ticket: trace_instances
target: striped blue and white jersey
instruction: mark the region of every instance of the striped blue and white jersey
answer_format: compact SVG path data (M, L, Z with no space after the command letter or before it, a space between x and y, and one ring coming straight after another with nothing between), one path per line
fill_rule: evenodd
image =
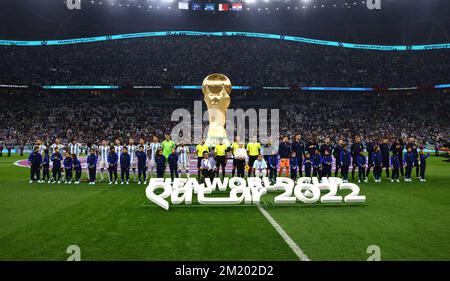
M120 158L120 156L122 152L123 146L121 145L117 145L113 146L115 147L115 151L117 154L119 160Z
M178 146L177 150L178 158L178 163L181 164L188 164L189 162L189 147L185 146Z
M151 161L155 161L156 150L157 151L160 147L161 149L161 144L159 143L152 143L154 142L150 143L149 148L151 151L150 155L150 159Z
M128 152L130 156L130 160L132 164L135 161L137 148L136 145L132 144L134 145L129 145L127 146Z
M48 148L44 145L42 144L38 146L39 153L43 156L44 154L44 150Z
M105 145L100 145L98 151L98 157L101 162L107 163L107 158L109 151L109 146Z
M64 151L63 147L65 147L61 144L57 144L55 143L51 145L50 154L50 155L54 153L55 153L55 148L58 147L59 149L59 153L60 151L61 155L64 155Z
M69 146L69 152L70 154L74 154L78 157L80 155L81 151L81 145L78 143L72 144L74 143L69 143L68 148Z

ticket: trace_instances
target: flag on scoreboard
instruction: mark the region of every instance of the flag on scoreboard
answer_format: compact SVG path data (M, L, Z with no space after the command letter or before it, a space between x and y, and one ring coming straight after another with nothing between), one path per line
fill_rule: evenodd
M178 2L178 6L179 10L188 10L189 8L189 3L187 2Z
M201 4L199 3L192 3L192 10L201 10Z
M229 11L229 5L227 4L218 4L218 10L221 11Z
M242 3L233 3L232 6L232 11L242 11Z
M211 3L206 3L204 9L206 11L214 11L215 9L215 4Z

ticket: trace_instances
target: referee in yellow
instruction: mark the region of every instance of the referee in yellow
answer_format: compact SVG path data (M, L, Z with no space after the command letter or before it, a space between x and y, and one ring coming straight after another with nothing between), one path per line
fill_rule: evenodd
M201 144L198 144L196 147L197 160L198 160L197 164L198 174L198 178L200 178L201 171L200 166L201 168L201 162L203 157L203 153L205 152L209 152L209 148L208 147L205 143L205 139L202 139L201 142Z
M214 149L215 154L216 168L216 176L219 177L219 171L221 166L222 170L222 176L224 179L225 175L225 169L227 160L226 155L227 149L228 151L228 146L224 144L223 143L223 139L219 139L219 144L216 145Z
M249 160L248 167L249 165L248 173L248 177L250 177L252 172L252 168L254 163L258 157L258 156L260 153L261 146L259 142L257 142L257 140L256 136L254 136L250 139L252 140L247 144L247 151L249 156Z
M236 136L235 138L235 142L231 144L231 150L233 157L232 178L233 177L234 177L236 169L237 169L238 164L238 160L236 157L236 152L237 150L240 146L240 136Z

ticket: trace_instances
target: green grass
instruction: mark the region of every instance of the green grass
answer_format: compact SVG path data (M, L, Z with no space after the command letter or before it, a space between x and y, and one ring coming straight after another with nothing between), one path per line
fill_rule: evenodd
M147 199L144 192L145 186L131 185L110 186L104 183L92 186L85 183L77 185L28 184L29 170L12 165L19 157L0 157L0 260L65 260L68 256L65 249L70 245L81 246L81 260L297 260L296 256L256 207L179 207L166 211L154 206L141 206ZM428 163L427 182L397 183L360 184L362 194L367 196L367 203L355 206L327 206L321 205L307 206L298 203L294 206L283 206L269 207L268 211L311 260L366 260L369 255L365 252L369 245L380 245L382 260L450 260L450 182L449 163L440 158L430 157ZM274 196L267 195L266 202Z

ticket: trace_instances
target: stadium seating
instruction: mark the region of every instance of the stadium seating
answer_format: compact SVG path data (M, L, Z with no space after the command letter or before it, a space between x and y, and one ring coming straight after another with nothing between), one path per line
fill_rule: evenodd
M83 143L96 143L103 138L110 140L117 138L127 139L131 137L138 138L143 136L148 139L152 135L161 136L177 123L170 121L172 111L178 108L185 108L193 113L194 101L202 99L202 94L159 92L140 94L135 93L123 94L106 93L104 94L47 92L39 93L28 93L12 92L8 94L0 94L0 107L10 109L1 115L0 141L16 145L21 144L32 145L38 137L51 144L55 137L61 137L65 144L73 138ZM301 133L305 139L314 138L320 140L327 136L335 140L341 137L349 141L356 133L365 137L371 136L375 138L415 136L420 142L432 144L446 140L450 134L448 109L450 102L448 95L428 91L424 92L374 93L358 93L262 92L258 94L246 94L235 91L230 108L263 108L280 110L280 134L290 134ZM160 99L161 95L165 95L165 99Z
M27 47L13 46L0 46L0 75L3 84L28 85L40 84L55 85L157 85L165 84L176 85L200 85L205 75L216 72L223 73L231 78L233 85L264 86L310 86L405 87L448 83L450 68L449 56L450 50L446 49L436 50L395 52L349 49L266 39L230 37L224 38L198 37L161 37L123 40L71 45Z

